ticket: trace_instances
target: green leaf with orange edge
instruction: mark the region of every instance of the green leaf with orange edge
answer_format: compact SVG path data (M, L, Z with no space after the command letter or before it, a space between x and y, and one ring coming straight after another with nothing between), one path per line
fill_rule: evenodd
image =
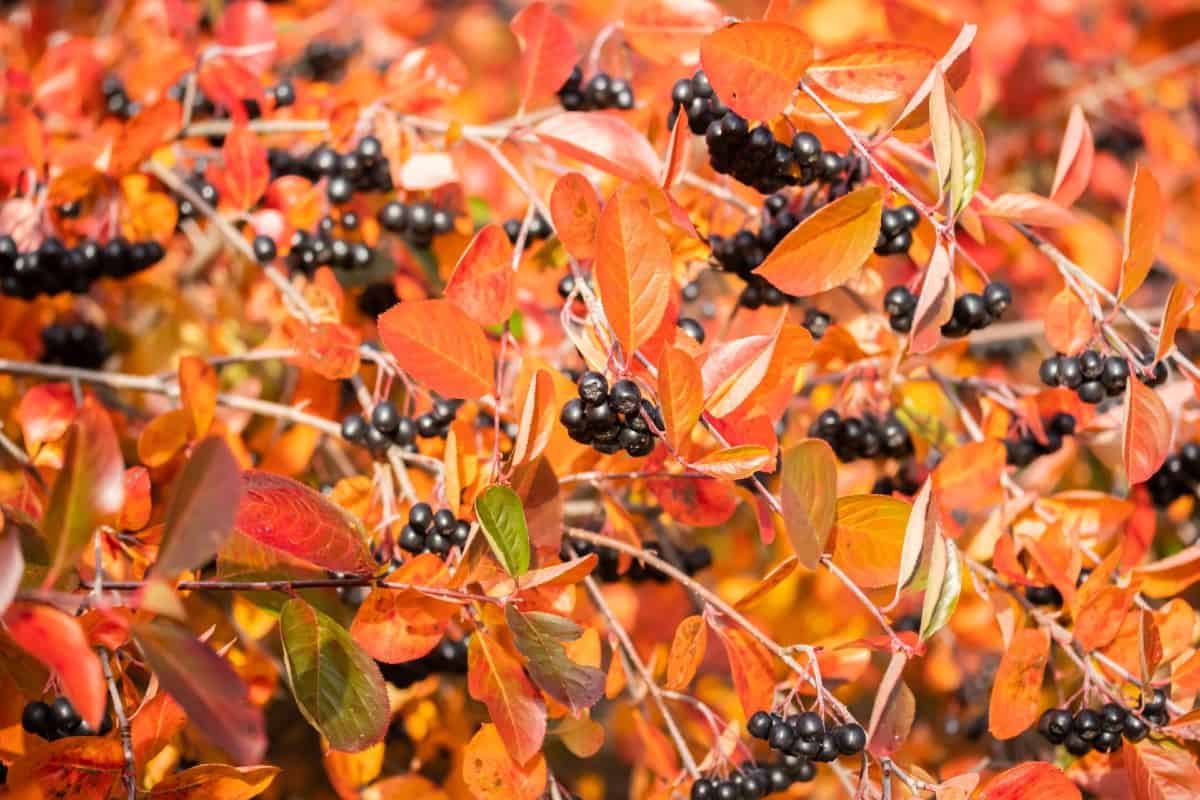
M689 685L705 655L707 642L707 623L701 615L690 615L682 620L677 627L669 651L665 687L674 691L682 691Z
M529 570L531 556L531 549L526 517L520 497L509 487L492 484L475 499L475 510L481 528L494 554L509 575L519 577Z
M569 658L562 643L579 640L584 631L571 619L539 611L522 612L510 604L505 607L505 618L512 634L515 647L527 660L526 667L534 683L552 698L570 709L574 715L595 705L604 694L605 673L597 668L576 663Z
M492 393L494 384L494 358L482 328L448 299L405 301L379 316L378 325L382 341L404 371L433 390L446 397L473 399Z
M1148 741L1143 741L1135 744L1131 743L1123 748L1123 761L1129 781L1130 800L1191 800L1200 794L1200 770L1197 766L1195 754L1185 750L1170 748Z
M817 439L806 439L783 453L781 475L781 499L784 522L789 539L798 559L809 569L816 569L823 554L833 527L837 504L837 467L832 449L827 442Z
M1075 785L1057 766L1043 762L1036 761L1025 763L1009 769L992 778L979 795L977 800L1050 800L1080 800L1081 796L1079 789Z
M507 800L538 800L542 797L547 781L547 769L544 756L535 751L535 757L526 763L514 760L505 746L505 739L495 724L485 723L465 746L462 759L462 778L473 795L480 800L491 800L498 797Z
M930 97L930 131L942 195L949 198L950 217L957 217L969 204L982 182L984 169L985 152L982 134L978 126L961 113L941 72L937 70Z
M630 185L616 192L601 212L596 231L595 281L606 317L624 351L626 358L631 360L636 349L654 334L667 308L672 264L670 245L652 213L646 191L639 186Z
M8 794L15 798L77 798L81 800L108 798L121 786L124 762L120 741L114 737L69 737L55 741L36 744L22 757L18 758L9 766L6 785Z
M775 681L775 671L771 654L762 643L739 627L714 624L712 629L722 641L728 658L732 678L735 690L747 719L758 710L772 707Z
M63 571L71 567L92 538L98 525L105 520L119 514L124 503L124 464L119 442L108 413L92 398L87 398L67 432L63 466L52 487L41 529L47 541L51 558L49 569L43 581L43 588L51 586Z
M878 588L893 585L897 578L896 567L900 563L911 506L903 500L877 495L854 495L836 499L835 536L833 560L855 583L864 588Z
M676 347L666 347L663 352L658 365L658 397L665 426L665 437L674 450L679 451L689 439L693 428L700 418L704 406L703 383L700 369L690 354Z
M447 282L443 295L471 318L485 327L500 325L509 319L516 305L515 274L513 267L513 246L501 225L493 223L481 228L462 252Z
M242 490L242 481L239 464L223 438L213 436L197 445L183 469L173 483L164 521L164 527L159 553L154 569L155 577L170 577L203 564L215 555L234 527Z
M770 451L760 445L737 445L708 453L696 461L689 463L689 468L714 478L726 480L740 480L751 476L769 466L774 467Z
M391 718L386 687L376 662L360 648L346 630L334 620L298 597L285 603L280 615L279 626L288 681L301 713L335 750L358 752L383 739Z
M165 777L151 788L147 796L151 800L249 800L260 795L268 789L280 771L278 767L268 766L236 767L222 764L203 764Z
M812 43L800 29L783 23L762 21L747 21L714 31L700 43L701 64L716 93L728 107L747 119L769 120L782 112L789 103L812 58Z
M2 618L4 626L12 640L53 672L66 696L93 730L98 730L107 703L105 683L99 658L90 645L78 619L50 606L30 602L18 601L7 610Z
M371 590L357 610L350 628L351 635L367 654L378 661L386 663L402 663L420 658L432 651L440 641L457 606L412 589L399 589L380 586ZM391 583L428 587L441 587L447 583L449 577L444 560L432 553L424 553L406 561L386 579Z
M468 687L471 697L486 704L492 721L509 753L519 764L527 764L541 749L546 730L546 708L539 694L526 675L522 666L497 640L484 630L476 630L470 638L468 656Z
M149 667L167 693L186 711L189 721L215 745L227 753L236 763L247 765L260 762L267 748L263 711L250 701L247 687L228 661L186 629L165 619L134 624L132 633Z
M882 211L882 192L874 185L858 189L824 206L803 220L776 246L755 272L784 292L798 296L809 296L840 286L858 274L874 250Z
M556 181L551 192L549 207L556 235L570 254L579 261L590 260L594 257L596 229L601 211L601 203L596 190L588 179L578 172L568 172Z
M1092 132L1081 107L1077 104L1072 107L1060 151L1051 193L1051 200L1063 206L1071 206L1085 190L1090 180L1094 157L1094 141Z
M523 7L512 19L509 26L521 46L520 75L520 90L521 104L518 115L528 108L530 101L551 96L567 81L577 60L576 48L566 23L540 0Z
M367 543L366 534L361 522L317 492L293 479L256 470L247 470L242 473L242 496L237 508L235 527L238 533L267 549L280 554L281 562L293 558L333 571L358 575L369 575L377 568ZM222 548L223 553L229 549L230 539Z
M1152 173L1138 164L1135 169L1127 204L1123 236L1123 253L1117 297L1119 302L1124 302L1141 286L1153 265L1161 241L1166 217L1164 203L1159 185Z
M962 570L957 547L952 540L940 536L935 542L931 551L929 572L923 604L919 632L920 639L924 641L930 639L934 634L948 623L957 606L962 587Z
M891 103L905 100L917 90L937 61L933 53L923 47L908 43L892 42L870 42L856 45L838 54L817 60L808 67L806 74L808 80L828 93L846 102L860 104Z
M1016 632L1009 647L1003 653L994 680L990 698L988 723L991 734L999 739L1013 738L1028 729L1038 719L1041 687L1045 668L1049 658L1050 642L1049 633L1043 629L1026 628Z
M1124 406L1122 449L1123 463L1128 481L1133 484L1148 480L1158 469L1169 454L1172 434L1171 419L1165 404L1156 392L1138 380L1129 380Z
M1191 288L1182 282L1177 281L1172 287L1164 305L1159 330L1159 340L1155 354L1155 360L1161 360L1165 358L1174 346L1176 333L1186 317L1192 312L1197 296L1197 291Z

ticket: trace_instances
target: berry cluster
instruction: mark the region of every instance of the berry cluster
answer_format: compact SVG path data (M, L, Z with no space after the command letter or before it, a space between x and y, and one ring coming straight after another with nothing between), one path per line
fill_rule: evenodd
M582 68L576 65L570 76L557 93L560 103L566 111L582 111L612 109L627 110L634 108L635 99L632 88L628 81L622 78L615 78L602 71L596 74L584 84Z
M420 202L405 204L398 201L393 201L386 204L379 212L378 219L384 229L394 234L402 235L411 246L418 249L426 249L430 247L435 235L446 235L454 230L454 214L446 209L437 208L426 202Z
M315 182L327 177L326 193L329 201L335 205L342 205L349 202L356 192L390 192L393 188L389 161L383 154L381 142L374 135L363 136L353 149L341 153L323 143L305 155L296 156L284 149L273 148L268 151L268 164L272 180L283 176L296 175Z
M563 561L584 557L591 553L596 553L599 560L594 575L604 582L611 583L627 578L635 583L652 582L663 584L669 582L670 577L658 569L635 559L624 575L619 572L620 553L616 549L593 545L590 541L564 538L560 551L560 557ZM700 545L689 550L681 549L679 568L690 577L712 565L712 553L707 546ZM660 544L655 541L643 542L642 550L662 558Z
M399 541L400 547L412 554L428 552L444 556L454 546L462 547L466 544L470 530L470 523L465 520L457 519L449 509L440 509L434 512L428 503L420 502L412 506L409 513L408 522L403 529Z
M739 305L752 309L765 305L770 307L781 306L795 299L753 272L788 233L800 223L799 218L788 209L788 199L779 193L766 198L763 205L765 221L757 233L745 227L729 238L713 234L709 239L713 256L722 270L737 275L747 283L739 298Z
M735 773L729 778L703 777L695 781L690 792L690 800L757 800L778 792L785 792L794 783L812 781L816 775L816 767L807 759L790 756L785 756L774 765L754 763Z
M539 213L535 212L531 218L526 231L526 246L533 242L548 239L553 233L552 225ZM502 226L504 231L510 242L515 245L519 237L523 220L512 218L505 221Z
M369 423L362 415L352 414L343 419L341 429L342 439L364 445L373 452L381 452L392 443L406 448L414 445L416 438L445 438L461 404L461 401L437 400L429 412L425 412L414 419L401 414L393 402L384 400L374 406Z
M127 120L133 117L140 110L140 105L132 100L127 93L123 81L119 76L109 74L102 80L101 89L104 99L105 109L108 113L123 120Z
M374 255L370 247L361 241L353 241L338 235L339 230L344 234L354 231L360 226L357 215L352 212L343 212L336 222L328 215L319 222L316 236L304 230L295 231L291 240L288 261L289 267L310 275L317 267L327 266L346 271L365 270L371 265ZM256 260L263 264L272 262L276 256L275 243L267 236L258 236L253 243Z
M1124 392L1131 373L1130 365L1125 358L1114 355L1104 356L1094 350L1088 349L1076 356L1067 356L1060 353L1045 359L1039 367L1039 378L1047 387L1061 387L1075 390L1081 402L1097 405L1107 397L1118 397ZM1138 377L1144 384L1153 388L1165 382L1169 376L1165 362L1160 361L1155 363L1148 373L1139 373Z
M821 439L829 443L840 461L847 464L861 458L889 457L900 459L913 453L913 445L908 430L895 416L890 414L881 421L868 412L861 417L850 416L842 417L835 409L827 409L821 413L810 427L808 436Z
M870 490L872 494L890 495L897 493L908 496L914 496L920 491L921 483L912 475L910 470L903 467L893 476L885 475L877 479Z
M810 307L805 310L804 318L802 324L809 332L814 340L820 340L833 322L832 317L828 314L815 307Z
M105 735L112 729L112 723L108 716L104 715L100 730L96 733L80 716L67 697L59 697L49 704L41 701L30 702L24 707L22 715L22 727L26 732L50 741L68 737L79 736Z
M1181 446L1177 452L1167 457L1159 468L1146 484L1151 496L1152 501L1158 508L1166 508L1179 498L1193 493L1200 482L1200 444L1189 442Z
M104 332L96 325L86 322L75 322L70 324L54 323L47 326L40 332L43 345L42 363L57 364L85 369L100 369L111 353Z
M1015 439L1008 439L1004 441L1007 463L1019 467L1027 466L1040 456L1056 452L1061 448L1063 437L1075 435L1076 420L1070 413L1058 412L1045 425L1046 441L1042 442L1030 432L1024 432Z
M988 284L981 295L973 292L960 295L954 302L951 319L941 326L941 335L947 338L961 338L973 331L982 330L1000 317L1012 304L1012 291L1006 284L996 281ZM918 300L911 290L904 286L894 286L884 296L884 310L888 314L891 329L899 333L911 332Z
M102 245L90 239L84 240L75 247L66 247L61 240L51 237L44 240L36 250L20 252L12 236L0 236L0 293L30 301L41 295L54 295L62 292L85 293L93 282L103 277L123 278L151 267L164 257L165 251L157 241L131 243L119 236Z
M444 638L431 652L418 659L396 664L378 663L383 678L398 688L404 689L435 674L466 675L468 665L468 643L465 638L457 640Z
M1064 746L1071 755L1081 757L1093 750L1104 753L1113 753L1120 749L1124 739L1136 744L1149 734L1148 722L1161 726L1168 721L1165 693L1155 688L1153 698L1142 707L1143 719L1114 701L1107 703L1097 710L1084 708L1072 715L1067 709L1048 709L1039 719L1036 730L1051 744Z
M906 204L893 209L886 209L882 212L880 230L875 247L874 253L882 256L903 254L907 252L912 242L912 230L919 224L920 216L913 206Z
M665 428L658 407L643 399L639 387L632 380L624 379L617 381L610 389L604 374L588 370L577 380L578 397L568 401L561 410L560 419L572 439L581 443L590 444L602 454L614 454L623 449L632 457L648 456L654 450L655 440L645 417L650 419L658 430Z

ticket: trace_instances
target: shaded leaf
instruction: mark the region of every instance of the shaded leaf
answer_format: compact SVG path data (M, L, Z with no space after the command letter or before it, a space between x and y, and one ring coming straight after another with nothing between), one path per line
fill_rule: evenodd
M350 631L355 640L372 658L385 663L402 663L420 658L432 651L442 639L456 606L414 590L376 587L367 596L356 612ZM387 577L389 583L417 585L427 587L439 587L445 584L448 578L445 562L434 553L424 553L406 561Z
M168 776L154 785L147 796L155 800L249 800L265 792L280 771L278 767L270 766L236 767L222 764L203 764Z
M280 631L289 683L301 714L328 740L332 749L357 752L383 739L390 719L390 712L385 684L375 661L362 650L342 626L301 599L296 597L285 604L280 614Z
M777 22L749 21L735 24L712 33L703 40L700 46L701 64L716 93L727 106L747 119L768 120L782 112L789 102L812 57L812 46L807 36L797 28Z
M5 524L3 530L0 530L0 616L3 616L14 599L20 586L25 567L25 562L21 546L20 538L16 530Z
M1049 657L1050 641L1048 631L1026 628L1016 632L1009 647L1003 652L990 696L989 715L989 731L998 739L1013 738L1026 730L1037 720L1040 704L1040 692L1045 668Z
M478 630L469 639L469 659L468 686L471 697L486 704L491 718L509 754L520 764L525 764L540 751L546 730L546 714L545 707L537 691L526 676L521 664L487 632Z
M676 629L669 652L665 687L674 691L682 691L689 685L705 655L707 639L707 624L701 615L691 615L682 620Z
M15 760L9 768L6 785L9 794L16 798L67 798L83 800L94 798L108 798L120 786L124 764L120 743L115 737L70 737L38 745L23 757Z
M894 652L880 682L875 698L868 729L868 752L879 757L886 757L895 752L907 737L912 727L916 708L915 696L901 678L908 657L902 652Z
M1141 286L1154 263L1162 236L1165 219L1165 210L1159 186L1153 175L1139 165L1135 169L1127 204L1123 238L1123 255L1121 267L1118 300L1123 303Z
M144 764L160 752L186 727L188 721L186 712L166 691L160 691L144 703L130 721L131 735L135 763Z
M1122 446L1123 462L1127 478L1131 484L1147 481L1158 469L1170 453L1171 433L1171 421L1169 413L1163 401L1155 391L1136 379L1130 379L1128 385L1124 406L1123 435Z
M491 393L494 382L494 361L491 350L480 326L447 299L402 302L379 317L379 331L384 344L397 360L401 368L433 390L447 397L472 399Z
M781 499L784 523L793 549L800 561L809 569L816 569L833 527L837 501L837 469L834 454L828 443L818 439L807 439L783 452L781 482Z
M577 59L576 49L569 30L565 22L550 10L546 3L538 1L527 5L515 15L509 24L521 47L520 82L521 110L527 108L531 100L551 96L566 82Z
M1063 141L1061 146L1051 193L1051 199L1064 206L1070 206L1076 201L1086 188L1090 179L1094 155L1094 143L1091 130L1081 107L1077 104L1072 107Z
M728 658L734 686L746 718L750 717L755 711L771 707L774 693L775 674L771 655L762 644L740 628L729 626L715 625L714 630L722 641Z
M16 602L4 613L3 622L8 634L17 645L37 659L55 674L66 696L82 717L94 730L98 729L107 702L105 682L98 656L92 649L78 619L54 608L29 602Z
M798 296L817 294L843 284L857 274L873 252L878 235L882 206L882 196L878 186L868 186L856 190L824 206L800 222L771 252L757 269L757 273L784 292Z
M500 325L509 319L515 307L515 274L513 270L513 247L502 227L493 223L480 229L462 253L445 287L444 296L475 321L485 326Z
M919 632L921 640L927 640L948 623L957 606L962 587L962 572L957 548L952 540L943 538L934 544L931 555L929 577L925 593Z
M645 137L620 117L600 112L565 112L553 116L538 124L533 130L534 136L566 157L574 159L627 181L636 182L640 180L657 181L661 168L657 155Z
M512 604L505 606L505 617L513 636L514 645L527 660L527 668L534 683L551 697L569 708L574 715L598 703L604 693L605 675L603 671L594 667L578 664L570 659L562 643L577 640L582 634L582 629L568 618L542 612L520 612Z
M233 530L242 492L242 480L238 463L224 439L210 436L196 447L184 468L174 481L164 520L164 529L155 571L156 577L168 577L202 565L215 555L223 542Z
M475 499L475 508L479 523L496 557L508 573L514 577L519 577L528 571L531 557L529 535L523 506L518 495L509 488L501 485L492 485Z

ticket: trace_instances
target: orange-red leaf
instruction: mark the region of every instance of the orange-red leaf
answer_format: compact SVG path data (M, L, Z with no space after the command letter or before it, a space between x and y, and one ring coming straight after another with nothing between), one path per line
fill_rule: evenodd
M936 58L929 50L912 44L893 42L874 42L860 45L840 54L817 61L807 69L807 78L829 93L847 102L864 104L897 102L909 98L922 83L936 62Z
M1071 212L1052 200L1033 193L1017 192L1004 194L993 199L984 209L984 213L990 216L1013 220L1033 226L1052 227L1061 227L1071 223L1073 219Z
M645 190L631 185L619 191L607 204L601 214L597 228L595 278L606 316L629 361L642 343L653 335L666 310L671 279L671 252L669 244L651 212Z
M1172 287L1162 313L1159 335L1159 341L1155 355L1155 360L1163 360L1173 347L1176 334L1184 319L1192 312L1198 293L1182 282L1176 282Z
M1134 568L1134 573L1141 581L1141 589L1144 594L1153 598L1166 598L1176 595L1200 580L1200 545L1192 545L1174 554L1146 565Z
M456 607L413 590L378 587L370 592L356 613L350 631L353 638L372 658L385 663L401 663L420 658L433 650L443 635ZM432 553L425 553L407 561L387 578L390 583L411 584L433 587L443 584L447 576L445 563Z
M1148 480L1160 467L1169 453L1171 441L1171 419L1165 404L1154 390L1146 386L1139 380L1129 380L1124 407L1123 462L1128 481L1132 484Z
M489 224L478 231L459 259L446 285L444 296L470 317L484 326L499 325L509 319L515 306L515 276L512 263L514 249L501 225Z
M1027 628L1016 632L1008 649L1004 651L994 679L989 708L989 730L997 739L1009 739L1027 730L1037 719L1043 675L1049 656L1050 641L1048 632L1041 629Z
M270 179L270 171L267 161L267 152L256 134L244 125L235 125L226 138L222 149L223 165L220 174L223 187L222 198L239 210L247 211L257 204L264 194Z
M1087 307L1069 287L1064 287L1051 299L1045 314L1045 333L1047 341L1052 347L1062 353L1073 354L1081 350L1093 337L1095 323Z
M799 296L816 294L843 284L857 274L873 251L879 231L879 224L882 211L882 196L879 187L867 185L827 205L805 219L778 244L756 272L784 292Z
M537 138L567 158L571 158L628 181L657 180L661 167L656 153L645 137L620 117L600 112L566 112L549 118L535 127L533 131Z
M740 628L715 626L714 630L722 640L728 657L735 689L747 718L758 710L771 707L774 693L775 674L771 655L764 645Z
M203 764L168 776L153 786L148 795L149 800L248 800L258 796L268 788L281 769L273 766L236 767L224 764Z
M747 478L771 464L773 470L771 453L764 447L757 445L737 445L712 452L689 464L692 469L715 478L726 480L738 480Z
M496 725L484 724L467 745L463 753L463 780L477 799L504 798L508 800L538 800L543 794L547 780L547 770L544 757L539 754L527 764L514 760L505 747L505 741Z
M539 0L523 8L510 22L510 28L521 46L520 83L521 108L527 108L531 100L543 98L554 94L568 79L577 60L576 49L569 30L562 19L551 11L547 5Z
M1165 210L1160 189L1154 175L1139 165L1135 170L1128 200L1123 237L1123 258L1121 266L1119 289L1117 293L1120 302L1124 302L1141 286L1154 262L1162 235L1165 218Z
M721 23L723 12L717 5L709 0L630 0L624 4L625 12L622 30L631 47L641 55L657 63L669 63L688 53L695 53L702 38Z
M707 624L701 615L691 615L680 622L676 629L669 653L667 665L667 676L665 686L673 691L683 691L689 685L705 655L707 639Z
M379 317L379 331L384 344L396 358L400 366L414 378L446 397L474 399L492 392L494 363L490 347L480 326L447 299L402 302Z
M901 561L908 519L911 509L908 503L896 498L877 495L855 495L838 499L836 505L834 548L833 559L856 583L865 588L878 588L894 584L897 579L897 566Z
M1130 800L1190 800L1200 795L1200 770L1197 766L1195 756L1184 750L1168 749L1150 741L1125 746L1123 762L1129 777Z
M658 368L658 392L665 428L665 435L672 448L678 451L688 439L703 410L704 399L701 372L694 359L683 350L669 346L663 352Z
M513 759L524 765L540 751L546 730L546 709L539 693L526 675L521 663L488 633L478 630L470 636L468 686L471 696L487 705L491 719Z
M660 185L665 189L669 189L678 182L686 171L690 158L692 138L686 114L678 114L672 128L662 178Z
M951 258L946 247L939 242L935 247L926 268L916 309L914 313L910 349L914 353L920 354L930 351L941 342L941 326L951 319L955 295L955 282Z
M590 260L594 257L596 229L601 207L600 200L590 181L579 172L570 172L559 178L552 189L550 200L550 211L556 234L571 255L580 260Z
M97 730L107 702L104 679L98 657L89 645L86 635L77 619L52 607L26 602L17 602L4 614L3 621L8 633L17 644L44 664L55 673L71 703L93 730Z
M1010 769L998 775L990 781L979 796L979 800L1051 800L1079 800L1081 796L1079 789L1057 766L1043 762L1029 762Z
M1086 188L1090 180L1094 156L1094 143L1091 130L1080 106L1075 104L1072 109L1060 151L1050 199L1064 206L1070 206L1076 201Z
M207 361L195 356L187 355L181 358L178 369L178 376L181 403L190 416L192 436L198 439L206 435L214 417L218 390L216 371Z
M742 116L755 120L768 120L783 112L812 58L812 46L807 36L797 28L777 22L747 21L718 30L705 38L700 46L701 63L715 90L725 104Z
M13 798L92 798L109 798L120 785L124 762L119 740L114 737L69 737L56 741L38 745L23 757L16 760L9 769L6 786Z
M547 370L538 369L530 383L522 407L518 435L513 447L512 464L517 465L537 459L549 443L557 416L557 403L553 377Z

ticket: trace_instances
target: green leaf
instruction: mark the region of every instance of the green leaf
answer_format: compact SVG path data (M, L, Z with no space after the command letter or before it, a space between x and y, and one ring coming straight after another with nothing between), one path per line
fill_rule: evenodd
M514 577L522 576L529 568L531 555L529 537L524 510L520 498L509 487L492 485L475 500L475 510L482 529L495 555L507 572Z
M391 717L385 684L375 661L358 647L346 629L298 597L284 604L280 618L280 630L289 682L301 713L328 741L334 750L358 752L383 739Z
M938 537L942 540L934 543L932 554L927 587L925 593L920 630L921 641L929 639L948 622L956 608L962 588L962 579L961 566L956 546L952 540Z
M596 704L604 694L605 673L597 668L580 665L570 660L562 643L579 639L583 630L574 622L564 617L542 612L522 613L509 604L504 612L517 649L528 661L526 667L534 683L557 701L569 707L574 715Z
M161 549L155 565L155 574L161 577L172 576L205 563L214 555L233 530L242 491L240 467L224 439L215 436L206 439L197 446L174 485L166 511Z

